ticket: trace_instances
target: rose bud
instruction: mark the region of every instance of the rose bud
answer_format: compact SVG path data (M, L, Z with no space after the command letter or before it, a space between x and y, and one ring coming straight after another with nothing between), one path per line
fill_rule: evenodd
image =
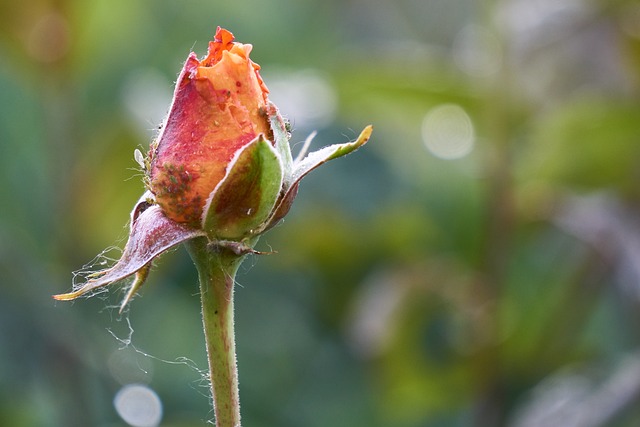
M210 42L207 56L199 61L193 52L188 57L178 77L170 109L157 138L151 145L147 158L143 159L139 152L135 154L145 170L147 191L132 210L129 238L120 259L113 267L93 274L72 292L54 296L60 300L70 300L97 288L136 274L136 278L122 306L129 300L146 278L153 259L173 246L194 238L206 237L212 245L225 246L241 255L252 252L258 236L270 228L286 215L297 193L299 181L309 172L325 162L352 152L367 142L373 129L368 125L354 142L328 146L304 157L310 137L302 152L293 160L289 144L289 133L277 109L268 99L268 90L259 74L260 67L249 59L252 45L235 43L230 31L218 28L214 40Z
M257 71L261 68L248 58L252 46L233 42L233 36L229 31L218 28L214 41L210 42L208 56L199 62L194 53L189 56L184 67L177 80L173 101L159 137L152 147L150 153L151 158L149 175L150 189L165 214L172 220L194 227L201 226L204 207L213 191L223 178L235 156L261 134L266 139L273 140L267 113L267 89Z

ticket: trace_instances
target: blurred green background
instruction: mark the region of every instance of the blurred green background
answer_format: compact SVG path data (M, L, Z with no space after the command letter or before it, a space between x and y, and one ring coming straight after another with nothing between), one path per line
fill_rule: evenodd
M258 249L278 251L277 255L252 257L241 268L236 296L237 345L243 425L269 427L640 426L640 2L620 0L504 0L308 0L240 1L0 0L0 426L197 426L212 418L203 374L206 364L195 269L182 247L163 257L127 313L117 315L122 288L72 303L55 303L50 295L70 290L74 272L108 247L124 245L129 211L143 189L133 156L135 148L146 149L169 104L173 83L190 49L202 56L218 24L233 31L238 41L254 44L253 59L260 64L272 97L294 124L294 152L313 129L320 131L313 147L353 139L366 124L374 124L373 141L355 154L322 167L304 180L297 202L284 223L263 237ZM122 394L136 383L139 393Z

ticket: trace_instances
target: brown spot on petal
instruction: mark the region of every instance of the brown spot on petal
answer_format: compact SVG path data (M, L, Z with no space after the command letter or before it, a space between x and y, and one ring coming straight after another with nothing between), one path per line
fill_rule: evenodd
M154 182L154 188L156 192L156 198L163 211L171 214L170 217L192 226L198 226L200 222L201 211L203 203L202 197L196 194L191 191L192 183L198 176L197 173L187 170L184 165L176 165L166 162L158 166Z

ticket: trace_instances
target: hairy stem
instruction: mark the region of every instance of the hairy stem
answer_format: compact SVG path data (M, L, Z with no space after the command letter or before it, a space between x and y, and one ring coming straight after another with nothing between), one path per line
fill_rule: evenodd
M198 270L201 294L203 322L208 358L213 405L215 416L216 427L240 427L240 410L235 345L233 310L233 298L235 275L244 255L239 255L228 249L219 247L211 249L208 245L207 238L196 238L187 243L188 250Z

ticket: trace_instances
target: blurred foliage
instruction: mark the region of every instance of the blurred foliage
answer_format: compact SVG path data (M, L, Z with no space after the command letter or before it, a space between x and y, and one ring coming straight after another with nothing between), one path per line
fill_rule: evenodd
M285 98L296 144L318 127L317 146L352 139L365 124L374 123L374 139L362 150L307 177L290 216L259 243L278 254L251 258L240 271L236 307L238 351L243 420L245 426L517 426L634 426L640 424L640 222L640 4L630 0L527 1L397 0L226 2L203 1L34 0L0 2L0 296L0 426L124 426L112 403L123 384L146 383L163 401L163 426L199 426L212 417L202 370L206 367L195 270L182 248L159 260L146 288L122 317L115 308L123 292L115 290L72 304L53 303L49 295L70 289L73 273L110 245L122 246L129 210L142 190L132 150L147 147L170 99L172 82L191 48L202 56L217 24L232 30L239 41L254 44L253 58L262 65L267 85L292 82L278 73L312 71L324 97L305 97L307 86L291 86L294 100ZM445 122L432 132L428 118L437 107L454 104L468 120ZM302 113L322 110L324 121L307 121ZM440 145L428 135L444 135Z

